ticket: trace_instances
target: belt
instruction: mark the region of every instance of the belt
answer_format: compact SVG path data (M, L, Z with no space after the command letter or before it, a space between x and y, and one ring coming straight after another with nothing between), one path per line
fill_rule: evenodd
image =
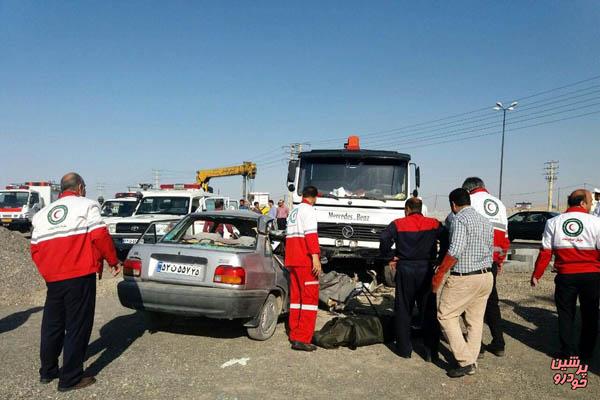
M492 269L488 267L482 269L468 272L464 273L456 272L453 271L449 274L451 275L458 276L466 276L478 274L482 274L486 273L491 272Z

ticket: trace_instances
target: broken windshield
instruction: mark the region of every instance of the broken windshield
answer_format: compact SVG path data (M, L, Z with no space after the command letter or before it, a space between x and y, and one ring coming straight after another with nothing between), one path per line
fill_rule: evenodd
M353 160L340 158L327 160L317 159L313 160L309 159L302 160L298 189L300 194L302 188L310 185L315 186L323 197L340 198L357 198L387 200L405 200L407 196L407 163L377 159Z
M216 249L229 247L238 248L254 249L256 247L257 235L257 221L253 219L246 219L228 216L212 216L190 215L162 238L161 243L172 243L192 245L196 247L200 247Z

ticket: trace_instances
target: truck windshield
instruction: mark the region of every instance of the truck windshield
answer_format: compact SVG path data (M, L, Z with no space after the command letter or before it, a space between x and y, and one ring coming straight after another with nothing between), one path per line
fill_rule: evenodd
M188 214L190 199L186 197L169 197L149 196L143 198L135 215L148 214L184 215Z
M0 208L18 208L22 207L27 204L29 196L29 192L20 192L0 191Z
M301 163L300 179L297 192L301 194L302 188L310 185L316 186L320 194L325 197L352 198L367 198L387 200L405 200L407 196L407 162L376 159L355 160L341 158L322 160L303 159Z
M110 200L104 202L102 206L101 212L101 216L106 217L127 217L132 215L135 210L137 203L136 201L116 201Z

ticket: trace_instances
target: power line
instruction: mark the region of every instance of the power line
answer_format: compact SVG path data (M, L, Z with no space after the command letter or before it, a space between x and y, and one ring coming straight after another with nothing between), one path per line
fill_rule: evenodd
M390 133L426 125L430 125L437 122L451 120L463 116L478 113L484 111L488 111L490 107L484 107L477 109L452 115L445 117L404 126L392 129L369 132L361 134L362 138L367 138L383 134ZM524 100L536 97L561 90L595 80L600 79L600 74L592 77L575 82L539 92L516 98L521 102ZM346 138L339 137L314 141L311 143L321 143L338 142Z

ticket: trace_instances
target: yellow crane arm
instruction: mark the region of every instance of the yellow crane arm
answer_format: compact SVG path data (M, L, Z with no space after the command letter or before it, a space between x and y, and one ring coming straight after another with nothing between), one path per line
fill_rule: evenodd
M197 170L196 182L202 185L202 188L206 191L208 191L208 185L211 178L233 176L240 175L251 179L255 178L257 170L256 164L252 162L245 162L241 165L211 169Z

